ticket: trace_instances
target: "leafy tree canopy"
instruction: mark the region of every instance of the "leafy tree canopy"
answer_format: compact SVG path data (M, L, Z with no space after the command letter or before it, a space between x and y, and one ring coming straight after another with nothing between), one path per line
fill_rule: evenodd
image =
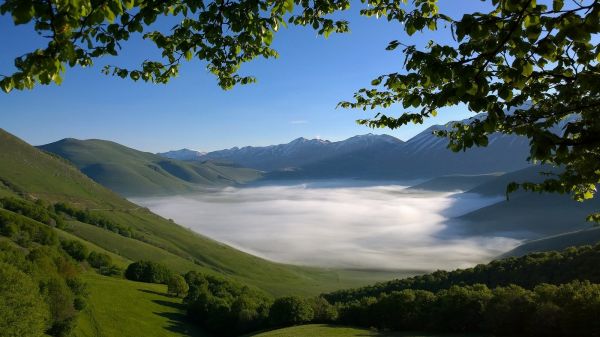
M358 121L372 127L398 128L409 123L422 123L427 118L436 116L439 108L463 104L476 113L485 113L465 124L456 123L451 130L439 130L437 135L448 138L450 150L459 151L476 146L487 146L489 135L496 132L526 136L530 139L530 160L550 164L564 168L561 174L549 177L540 184L526 183L522 185L526 190L571 193L579 201L594 197L600 177L600 91L600 77L598 35L600 31L600 1L569 1L557 0L540 3L534 0L492 0L493 10L488 13L469 13L457 20L438 12L436 1L414 0L415 9L410 12L394 9L395 1L382 1L374 4L372 12L400 22L408 36L423 30L434 30L443 25L452 30L455 45L443 45L431 40L425 49L393 40L386 49L393 50L401 46L406 58L401 72L382 75L372 81L372 87L358 90L353 101L339 103L343 107L369 109L386 108L400 102L404 111L398 118L379 113L372 119ZM507 192L515 190L520 185L510 184ZM600 216L596 214L590 218L598 220Z
M271 48L274 32L289 23L303 26L310 25L322 35L347 31L347 23L326 18L328 14L349 8L349 0L233 0L74 0L6 0L0 7L0 14L11 14L15 25L29 24L39 34L48 38L48 45L19 57L15 59L16 72L0 81L3 90L33 88L35 84L61 83L66 66L90 66L96 58L121 52L121 44L135 34L141 34L143 38L152 42L162 53L162 60L145 60L138 69L126 69L115 66L106 67L103 72L125 78L162 83L177 75L181 60L199 59L207 62L207 69L217 76L220 87L229 88L238 83L245 84L255 81L252 76L241 76L237 73L241 64L260 56L267 58L277 57L277 52ZM177 21L170 30L161 29L161 24Z
M440 12L436 0L362 0L361 15L381 17L396 23L410 36L424 30L450 29L453 33L454 43L446 45L431 40L424 49L408 41L392 40L387 50L402 49L405 59L398 72L382 75L372 80L371 87L358 90L351 101L341 102L340 107L373 110L400 105L404 111L396 117L377 112L374 118L358 121L368 126L394 128L434 117L441 108L463 104L476 113L487 113L465 124L456 124L453 129L438 131L438 135L449 139L449 146L454 152L488 144L488 135L497 132L527 136L531 141L530 159L564 168L563 172L537 184L521 184L525 189L569 193L579 200L593 198L600 178L600 120L598 112L600 105L600 48L597 41L600 28L600 2L596 0L489 0L490 12L468 12L460 18L453 18ZM0 79L2 90L31 88L37 83L59 83L66 66L90 66L96 58L120 53L120 45L134 34L141 34L162 52L162 60L145 60L137 70L114 66L105 67L106 73L138 80L164 83L177 74L181 60L201 59L217 78L222 88L253 82L254 77L238 75L240 65L257 57L276 58L277 52L271 46L274 32L288 23L312 27L323 35L348 31L348 22L332 20L330 14L350 8L350 0L148 0L6 0L0 7L0 13L12 15L15 24L29 24L38 33L48 38L48 45L15 59L16 72ZM177 22L169 31L161 30L158 24L169 17ZM511 183L509 192L520 186ZM600 221L600 214L590 217Z
M180 275L176 274L173 274L169 279L167 283L169 293L179 297L184 297L187 293L189 289L189 287L187 283L184 278Z
M38 287L31 278L14 267L6 263L0 262L0 336L25 336L30 337L45 336L45 331L49 323L50 313L47 305L40 294Z

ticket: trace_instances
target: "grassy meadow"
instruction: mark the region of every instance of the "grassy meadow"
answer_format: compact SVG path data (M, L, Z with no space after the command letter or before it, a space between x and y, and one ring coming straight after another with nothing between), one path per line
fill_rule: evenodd
M78 319L75 335L81 337L138 336L150 337L181 336L203 337L208 335L200 330L194 325L185 321L185 316L180 299L167 295L165 285L136 282L104 276L93 273L87 273L82 276L87 284L90 292L87 307L83 310Z
M413 332L384 332L371 329L367 329L332 325L318 324L310 324L308 325L304 325L263 332L246 336L247 337L332 337L451 337L453 336L457 337L460 335L442 335ZM473 335L469 335L467 336L477 337Z

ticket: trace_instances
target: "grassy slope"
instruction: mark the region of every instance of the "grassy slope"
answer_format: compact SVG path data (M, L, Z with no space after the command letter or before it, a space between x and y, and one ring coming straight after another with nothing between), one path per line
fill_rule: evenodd
M490 173L492 174L469 175L452 175L439 177L432 179L411 187L409 188L415 190L440 191L448 191L448 192L469 190L484 183L488 182L502 175L502 173Z
M67 201L81 207L122 208L130 208L135 206L113 192L99 185L84 175L76 168L59 158L48 155L0 129L0 175L0 179L11 184L11 188L43 199Z
M178 336L208 336L192 324L186 323L181 305L181 300L166 295L166 286L162 285L134 282L128 280L106 277L96 274L91 273L82 275L90 291L90 295L87 306L79 316L75 336L82 337L142 336L147 337Z
M294 294L311 295L347 287L353 287L398 276L388 273L354 272L292 266L275 263L247 254L188 230L126 200L91 180L65 161L37 149L0 129L0 179L22 193L50 201L68 201L82 208L87 208L96 213L101 213L122 224L130 226L147 238L152 245L122 237L114 233L89 225L73 223L74 234L108 251L117 252L127 260L148 259L165 262L172 268L182 272L193 269L209 273L217 273L260 288L274 295ZM14 194L5 188L0 186L0 193Z
M58 235L61 240L73 240L81 242L85 246L86 246L89 252L103 253L109 255L112 259L112 263L118 267L125 269L133 261L126 258L121 255L115 253L107 250L83 238L57 228L55 229Z
M591 227L590 223L586 222L586 216L596 211L600 206L600 199L597 198L583 203L577 202L564 195L528 193L512 197L507 201L505 200L458 217L463 222L466 233L476 235L488 235L497 233L508 236L523 239L538 239L545 236L555 235L576 230L585 229Z
M536 252L555 251L562 250L568 247L586 245L594 245L600 242L600 228L593 228L591 229L583 230L566 233L535 240L529 241L502 255L501 257L517 256L522 256L531 253Z
M520 183L527 182L541 182L547 177L541 173L559 172L556 169L546 165L540 165L538 166L533 166L504 174L472 188L469 192L488 196L493 195L504 195L506 191L506 187L509 183L514 182ZM518 194L523 192L517 192L513 194Z
M318 324L313 324L309 325L304 325L270 331L247 336L248 337L333 337L366 337L370 336L375 337L424 337L447 336L454 336L452 335L438 335L423 333L401 332L392 333L390 332L382 332L373 330L357 328ZM468 335L473 337L473 335Z
M39 147L44 150L58 155L70 161L89 177L112 190L124 195L146 195L191 192L199 187L222 186L243 183L256 179L261 175L257 170L235 167L209 162L187 162L169 159L150 153L138 151L113 142L101 140L86 140L64 139L57 142Z
M499 234L522 239L537 239L547 236L589 228L591 226L585 219L587 215L596 211L600 206L600 199L595 199L581 203L573 200L567 195L528 192L520 190L511 194L509 200L504 200L492 205L474 211L457 218L463 223L466 234L487 235ZM500 196L505 194L507 184L511 182L536 182L545 179L539 172L550 172L554 169L544 166L536 166L505 174L480 185L468 191L486 196Z

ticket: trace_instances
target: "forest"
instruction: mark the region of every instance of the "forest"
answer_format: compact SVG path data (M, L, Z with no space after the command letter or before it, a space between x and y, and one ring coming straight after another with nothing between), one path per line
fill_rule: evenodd
M461 269L450 272L440 271L420 276L383 283L370 287L339 291L311 298L283 297L272 300L264 294L220 278L189 271L184 278L190 290L184 298L189 318L207 330L221 336L233 336L258 330L278 328L309 323L328 323L353 326L374 327L383 331L427 331L445 333L488 333L501 336L527 335L532 336L596 336L600 331L600 324L595 318L600 316L600 275L596 267L600 261L600 245L575 247L559 252L536 253L518 258L508 258L467 269ZM137 281L169 283L171 274L165 266L147 261L141 261L130 265L124 276Z

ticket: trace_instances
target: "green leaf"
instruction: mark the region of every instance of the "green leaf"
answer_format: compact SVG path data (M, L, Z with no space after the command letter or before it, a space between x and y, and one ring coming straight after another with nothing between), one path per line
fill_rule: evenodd
M530 76L533 72L533 64L526 62L523 66L522 71L523 72L521 72L523 76Z
M192 59L193 55L193 53L191 49L189 49L185 52L185 56L186 60L190 61Z
M391 41L386 48L387 51L388 49L388 51L396 49L399 45L401 43L397 40L393 40L395 41Z
M292 12L294 7L294 0L286 0L284 3L284 8L286 12Z
M475 96L477 94L478 90L478 85L475 83L471 83L471 87L467 90L465 91L470 95Z
M11 78L6 78L1 81L0 80L0 85L2 89L5 93L10 93L14 87L14 83Z
M564 4L564 0L553 0L553 11L559 11L563 8Z

